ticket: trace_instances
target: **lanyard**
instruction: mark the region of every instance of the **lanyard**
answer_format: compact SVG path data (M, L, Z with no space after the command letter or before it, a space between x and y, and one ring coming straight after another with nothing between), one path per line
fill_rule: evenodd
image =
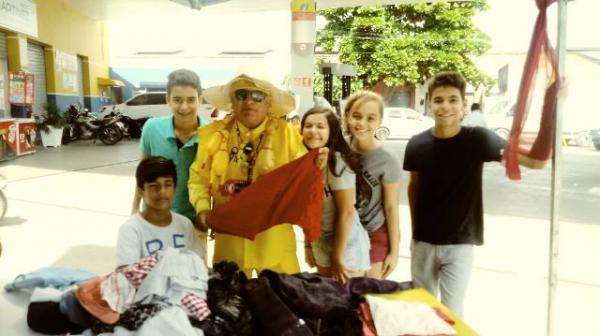
M265 137L265 130L261 134L257 145L255 148L253 142L249 141L243 146L242 150L246 157L246 161L248 165L247 176L247 182L250 183L252 182L253 171L259 151L261 150L263 141ZM241 146L243 142L239 128L236 123L236 131L240 145Z

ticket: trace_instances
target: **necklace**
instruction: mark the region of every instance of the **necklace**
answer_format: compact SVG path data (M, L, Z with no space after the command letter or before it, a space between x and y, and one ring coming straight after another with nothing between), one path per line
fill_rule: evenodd
M265 135L266 128L260 135L258 143L256 148L250 139L242 148L242 152L246 155L247 171L247 180L249 183L252 181L253 171L256 161L257 156L258 158L258 153L260 152ZM236 122L236 132L239 142L239 146L243 146L242 145L244 141L242 135Z

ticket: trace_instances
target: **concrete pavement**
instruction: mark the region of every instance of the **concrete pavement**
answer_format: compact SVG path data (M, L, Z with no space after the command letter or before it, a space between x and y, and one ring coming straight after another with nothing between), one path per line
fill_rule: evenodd
M9 205L7 216L0 224L0 239L4 245L0 261L0 285L12 280L16 275L51 265L79 268L100 274L109 273L114 265L114 247L118 228L128 216L134 185L134 171L139 155L136 141L125 140L112 147L86 142L77 142L61 148L40 149L38 153L0 164L0 170L10 181L6 189ZM547 221L516 217L486 215L486 245L477 248L475 262L465 306L465 321L483 335L545 335L549 225ZM563 223L561 228L559 278L557 301L556 335L600 335L600 268L597 260L600 255L600 226L574 223ZM28 329L25 320L28 295L20 293L5 293L0 294L0 335L37 335ZM410 278L409 252L410 232L408 208L400 205L401 223L401 260L391 279L402 281ZM304 253L299 241L298 254Z

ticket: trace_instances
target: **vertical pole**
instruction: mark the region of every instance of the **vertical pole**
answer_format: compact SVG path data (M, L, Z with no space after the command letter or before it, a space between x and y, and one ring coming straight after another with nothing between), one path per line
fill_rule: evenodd
M559 229L560 225L559 218L559 198L561 187L562 145L562 126L564 102L564 98L559 89L556 106L555 115L554 152L552 170L551 203L550 238L549 270L548 283L548 300L547 323L547 336L554 336L555 309L556 305L555 301L558 275L559 245ZM566 35L567 13L567 0L557 0L558 8L558 22L557 49L558 75L562 84L564 80L566 55Z
M313 83L314 61L314 49L316 37L316 0L291 0L292 26L291 51L291 83L290 88L295 95L299 98L296 110L300 117L307 110L313 106Z

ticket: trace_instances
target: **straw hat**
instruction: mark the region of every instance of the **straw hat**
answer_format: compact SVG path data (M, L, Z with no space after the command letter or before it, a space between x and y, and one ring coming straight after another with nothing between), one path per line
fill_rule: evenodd
M244 74L241 74L224 85L211 87L203 91L203 97L213 106L222 110L232 111L232 106L231 97L233 92L240 89L258 90L265 93L271 97L271 107L268 113L276 117L284 116L295 109L295 99L293 95L285 91L278 88L269 82L260 79L254 78Z

